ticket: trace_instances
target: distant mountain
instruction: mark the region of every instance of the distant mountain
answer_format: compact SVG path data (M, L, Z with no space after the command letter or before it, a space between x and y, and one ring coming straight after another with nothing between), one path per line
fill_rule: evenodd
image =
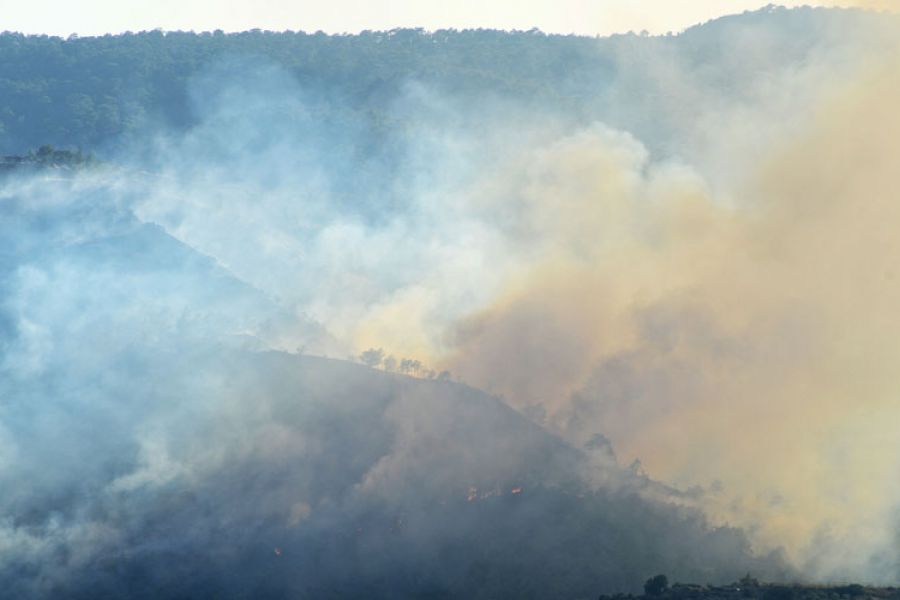
M805 8L792 10L770 7L759 11L716 20L674 36L646 37L630 34L599 38L479 30L429 32L407 29L346 35L252 31L232 34L155 31L89 38L61 38L0 33L0 151L11 155L46 143L65 148L80 146L109 152L160 129L185 130L198 122L197 81L212 73L216 78L243 71L248 64L276 66L297 80L316 119L367 132L373 145L382 140L384 129L396 127L389 110L408 82L418 82L440 93L472 100L493 96L516 98L531 106L585 121L598 119L631 131L637 117L619 97L625 93L643 104L661 96L671 99L677 88L659 89L659 71L646 65L647 59L658 56L694 68L698 83L727 89L739 100L759 78L803 64L812 50L839 49L860 29L897 32L899 19L861 11ZM736 69L744 76L731 78Z

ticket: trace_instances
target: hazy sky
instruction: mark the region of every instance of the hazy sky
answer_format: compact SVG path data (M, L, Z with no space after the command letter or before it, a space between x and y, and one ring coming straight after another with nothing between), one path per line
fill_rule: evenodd
M29 0L0 0L0 29L33 33L93 35L160 28L168 30L245 30L250 28L339 32L355 32L365 29L389 29L395 27L423 27L427 29L480 27L510 29L527 29L537 27L547 32L575 33L592 35L646 29L654 33L679 30L696 23L727 14L756 9L766 4L766 0L558 0L305 0ZM783 4L793 6L804 4L861 5L883 8L898 4L899 0L786 0Z

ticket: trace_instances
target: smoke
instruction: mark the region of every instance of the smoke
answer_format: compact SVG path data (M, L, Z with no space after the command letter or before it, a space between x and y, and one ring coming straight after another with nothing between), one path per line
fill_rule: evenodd
M145 195L131 196L135 176L112 172L69 181L39 178L4 188L3 337L0 486L0 582L14 597L300 597L431 594L454 597L544 597L553 593L585 595L600 590L633 589L657 567L686 579L732 579L746 569L777 575L786 571L778 557L753 557L741 531L710 527L699 511L671 505L678 493L618 465L599 437L589 453L575 449L481 392L456 384L381 374L352 363L260 349L271 321L293 323L292 335L317 339L321 331L282 314L276 303L153 224L141 223L126 207Z
M0 579L18 596L411 595L542 597L631 589L659 571L681 580L720 581L751 572L771 577L895 579L898 439L894 375L898 352L895 158L899 131L895 22L858 15L804 14L816 26L800 40L791 39L794 13L776 11L765 19L711 25L675 38L625 38L614 42L615 76L586 121L556 106L541 107L485 92L440 93L412 80L396 88L384 132L322 90L306 88L275 66L246 59L216 65L190 84L198 124L186 133L152 130L113 166L69 177L40 175L5 180L0 199L0 490ZM342 360L380 346L482 389L380 373Z
M869 10L895 12L898 10L898 4L893 0L855 0L850 2L844 1L832 3L837 6L848 7L857 7Z
M721 127L712 147L742 169L722 195L711 190L729 182L706 184L700 172L682 165L653 162L637 140L601 127L568 136L544 148L526 151L525 167L504 182L497 196L516 198L523 238L539 257L487 307L461 321L454 330L456 349L444 364L465 379L497 391L519 408L541 406L551 427L580 442L602 429L622 457L638 457L653 476L685 486L700 485L717 489L706 498L708 512L753 531L758 548L784 545L810 576L888 581L896 576L895 517L899 499L896 481L900 451L892 423L897 423L896 384L896 267L900 252L890 231L898 216L894 159L900 150L896 49L863 60L854 76L820 80L815 102L798 108L797 121L767 139L766 157L736 155L741 133Z

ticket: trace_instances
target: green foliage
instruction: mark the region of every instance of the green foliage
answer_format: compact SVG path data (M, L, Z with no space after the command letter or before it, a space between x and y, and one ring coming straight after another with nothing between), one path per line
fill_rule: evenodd
M245 62L236 75L240 82L261 65L276 66L297 81L315 118L347 121L368 128L375 136L403 125L390 110L408 82L421 83L436 94L463 99L474 107L493 97L512 97L521 103L583 121L598 119L639 134L642 121L674 102L670 80L655 76L661 59L698 78L684 84L716 87L720 93L751 97L759 91L759 78L770 82L773 67L803 60L824 41L813 32L842 29L865 17L813 9L765 10L724 18L673 36L651 37L631 33L604 38L546 35L537 30L524 31L399 29L350 35L252 30L233 34L149 31L97 37L48 37L7 32L0 34L0 153L11 153L48 143L64 147L110 148L159 127L180 130L191 127L200 117L192 82L203 76L221 76L222 64ZM625 92L639 103L640 120L632 121L607 107ZM765 31L768 53L764 59L733 40L752 36L754 30ZM690 103L673 108L682 118L692 118L694 107ZM877 20L879 27L895 27L893 20ZM679 127L680 119L674 124L653 124L653 128ZM740 78L732 77L735 67L743 70Z
M385 109L408 80L431 84L440 91L460 93L479 90L556 103L572 102L610 77L606 58L596 52L597 40L570 36L546 36L537 31L509 33L485 30L469 31L444 30L428 33L420 29L400 29L384 32L365 31L358 35L327 35L320 33L251 31L232 34L154 31L67 39L6 32L0 35L0 152L13 152L47 143L64 146L97 147L122 140L151 127L187 128L195 122L190 86L192 79L229 60L249 57L261 64L273 64L295 77L303 89L319 96L315 110L335 112L328 99L340 99L340 107L375 128L385 125Z
M646 595L651 596L660 596L668 587L668 580L666 575L660 574L648 579L644 584L644 590Z
M763 594L763 600L794 600L795 596L795 591L792 587L780 586L773 586L766 589Z
M0 174L26 169L79 169L94 165L98 162L92 153L84 154L81 149L72 150L58 149L46 144L41 146L36 150L29 150L24 156L10 155L0 157Z
M361 353L359 358L362 363L370 367L374 368L379 366L383 363L385 356L384 350L381 348L371 348Z
M838 594L853 597L857 597L865 595L865 589L862 585L858 584L849 584L851 585L841 586L834 589Z
M850 598L864 598L868 600L900 600L900 588L877 588L854 584L833 586L763 583L748 575L733 583L725 585L706 585L675 583L668 588L665 576L661 575L648 579L644 585L645 594L640 598L662 598L666 600L742 600L749 598L760 600L838 600ZM626 597L621 594L613 596L601 595L599 600L622 600Z

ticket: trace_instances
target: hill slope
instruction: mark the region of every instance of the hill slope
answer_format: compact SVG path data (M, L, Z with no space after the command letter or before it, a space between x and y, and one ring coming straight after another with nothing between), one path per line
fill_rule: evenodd
M83 598L408 597L523 598L586 597L605 590L635 589L651 571L663 570L687 579L727 580L748 569L774 576L785 572L777 557L755 558L739 530L710 528L687 497L619 465L602 437L589 449L575 449L486 394L455 383L412 379L341 361L254 349L260 343L247 333L278 313L268 299L156 226L138 223L108 183L82 175L82 180L33 179L5 186L2 206L0 416L0 584L10 596Z
M678 129L669 108L654 116L648 109L662 109L661 100L679 104L678 116L690 115L691 95L679 97L686 87L708 87L738 102L749 99L773 73L799 67L824 50L846 52L860 36L874 44L878 35L857 36L857 31L897 32L897 20L858 11L769 8L697 26L678 36L642 37L632 34L600 39L529 32L400 30L343 35L253 31L233 34L154 31L93 38L59 38L0 33L0 152L17 153L45 144L113 149L162 128L182 131L198 123L198 80L246 72L247 68L277 67L297 80L317 118L339 127L366 131L374 144L397 125L390 109L412 81L469 103L493 96L516 98L541 109L585 121L599 119L619 128L633 130L651 115L654 122L640 127L641 133L663 128ZM677 71L692 74L686 82ZM737 67L742 77L731 77Z

